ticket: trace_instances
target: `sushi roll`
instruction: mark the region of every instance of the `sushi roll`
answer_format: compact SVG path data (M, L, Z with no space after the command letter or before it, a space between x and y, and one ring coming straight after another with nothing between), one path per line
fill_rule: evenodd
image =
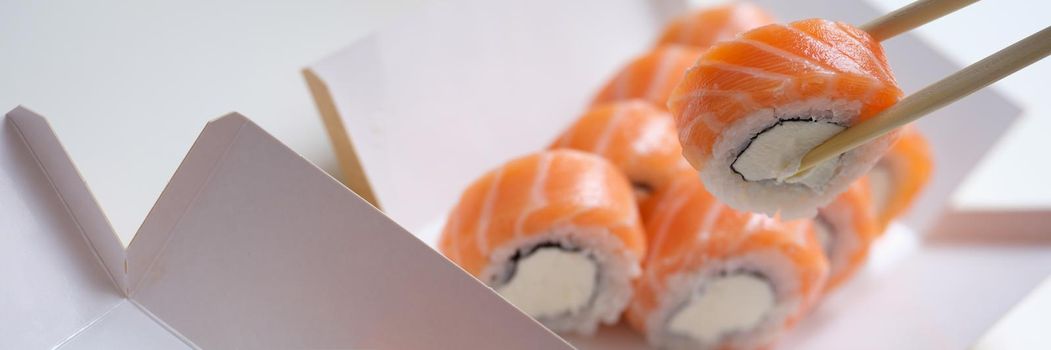
M667 26L657 42L657 46L671 44L685 45L705 49L718 42L732 39L738 34L761 26L774 23L773 16L757 5L745 2L736 2L698 10L681 16L671 21Z
M866 261L872 244L879 235L874 209L867 179L863 178L853 184L830 204L820 209L814 221L818 241L829 262L829 275L825 290L832 291L855 274Z
M631 325L645 335L651 345L662 348L699 348L703 349L754 348L769 346L787 329L793 326L809 309L821 293L829 269L810 220L786 222L760 214L736 211L722 204L708 193L692 173L686 173L658 195L656 207L646 226L649 249L643 268L643 274L636 284L636 294L626 314Z
M667 112L641 100L626 100L596 106L585 113L550 145L552 149L566 148L575 149L591 153L604 157L623 172L631 183L640 203L645 202L655 190L665 186L675 175L691 168L682 156L680 147L672 118Z
M607 161L597 156L573 150L554 150L521 157L487 173L468 187L450 214L439 241L439 249L445 256L494 289L510 302L554 331L589 334L594 331L599 323L614 324L632 296L632 282L640 273L640 265L645 249L644 237L631 187L627 179Z
M877 213L880 231L885 230L889 223L907 211L929 181L933 168L933 161L932 152L927 141L919 131L913 127L909 126L903 128L899 139L871 170L868 175L872 188L874 203Z
M866 33L847 24L812 18L785 25L776 24L763 26L711 47L686 74L670 98L669 107L675 118L685 158L696 168L709 191L725 203L739 210L781 215L784 219L810 217L868 171L894 141L897 133L891 133L819 165L801 176L794 176L803 155L828 138L851 126L868 119L898 101L902 96L879 43Z
M599 105L615 101L633 99L643 99L661 108L666 108L666 103L672 91L676 86L686 70L690 67L701 54L701 50L692 47L675 45L668 45L658 47L647 53L634 59L624 67L604 86L593 100L592 105Z

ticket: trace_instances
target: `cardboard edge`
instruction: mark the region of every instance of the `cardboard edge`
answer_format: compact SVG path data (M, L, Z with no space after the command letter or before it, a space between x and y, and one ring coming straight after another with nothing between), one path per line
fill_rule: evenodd
M382 207L366 174L337 108L327 84L310 68L304 68L302 73L317 107L332 145L336 154L342 174L342 182L369 203L382 211Z
M1033 209L1029 210L948 210L940 216L937 224L928 231L928 239L933 243L948 244L1016 245L1051 245L1051 235L1047 234L1048 227L1051 227L1051 210L1043 209Z
M230 113L208 123L198 137L145 219L142 225L127 248L127 283L125 292L129 297L133 296L137 288L159 257L170 238L173 229L210 179L216 167L226 155L244 126L253 123L238 113Z
M16 129L67 211L86 243L109 276L116 290L123 294L127 287L125 250L108 219L46 118L22 106L18 106L6 114L7 119Z

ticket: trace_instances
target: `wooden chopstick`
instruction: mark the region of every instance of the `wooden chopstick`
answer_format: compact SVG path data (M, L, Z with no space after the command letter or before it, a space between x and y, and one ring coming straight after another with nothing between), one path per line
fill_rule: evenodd
M879 42L913 29L978 1L979 0L919 0L864 24L859 27Z
M974 92L1019 70L1051 54L1051 26L1040 31L939 81L907 97L868 120L853 126L833 136L807 153L801 160L800 167L794 176L800 176L816 165L873 140L893 130Z

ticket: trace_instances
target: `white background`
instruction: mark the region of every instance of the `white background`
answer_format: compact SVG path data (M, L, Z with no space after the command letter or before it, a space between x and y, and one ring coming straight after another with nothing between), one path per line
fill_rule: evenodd
M421 1L415 0L349 1L242 1L238 0L157 2L151 1L42 1L0 0L0 108L4 113L20 104L47 116L124 243L128 243L207 121L233 111L243 112L275 136L326 170L337 171L335 157L299 69L361 36Z
M331 147L299 70L423 1L417 0L319 1L228 0L158 3L139 1L46 1L0 0L0 110L7 111L20 103L48 117L125 244L130 239L205 123L232 110L241 112L312 161L333 174L337 168ZM955 205L970 208L1018 208L1051 207L1051 156L1051 94L1048 89L1051 66L1049 59L995 84L1023 107L1026 113L957 194ZM920 35L961 63L971 63L1051 23L1051 2L1026 0L987 0L919 29ZM1051 298L1051 283L1045 283L1040 300L1030 298L1027 314L1020 314L989 335L988 344L1007 344L1025 339L1000 330L1008 325L1030 335L1039 334L1040 312ZM876 0L877 5L888 10L901 6L910 0Z

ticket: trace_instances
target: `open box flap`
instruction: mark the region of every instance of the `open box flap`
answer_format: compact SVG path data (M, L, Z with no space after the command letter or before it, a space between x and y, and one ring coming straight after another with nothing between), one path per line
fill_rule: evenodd
M361 163L370 188L362 189L360 182L347 181L359 193L375 194L386 213L415 234L439 220L460 195L460 191L476 176L516 155L542 148L581 111L604 80L628 58L646 49L669 13L680 13L685 1L658 1L594 0L566 2L551 0L525 2L471 0L430 3L415 13L308 68L307 77L319 102L331 100L332 104L319 104L347 177L352 180ZM334 123L347 132L332 132Z
M138 274L131 298L202 348L456 348L568 349L568 345L388 219L360 198L243 117L231 114L208 125L151 213L140 233L147 235L133 242L128 256L144 257L156 254Z
M238 114L223 118L208 125L150 214L129 251L126 266L122 247L44 119L21 107L11 112L0 126L0 277L8 281L0 294L0 348L42 348L67 349L130 348L174 349L213 348L339 348L356 347L405 348L570 348L567 344L426 246L322 172ZM129 287L125 266L136 276L129 299L124 296Z
M61 343L86 327L123 299L120 285L123 280L123 249L90 193L45 121L29 110L19 107L9 113L0 125L0 277L4 282L0 298L0 349L26 349L49 348Z
M246 122L243 117L223 118L209 122L198 138L149 213L127 249L128 265L128 295L134 294L133 289L140 285L144 275L152 266L170 237L176 224L199 193L204 184L208 180L212 170L223 156L234 140L237 133Z
M32 111L20 106L11 111L7 114L9 121L19 132L53 190L60 198L72 219L117 286L122 288L126 285L123 246L102 210L66 152L45 119Z

